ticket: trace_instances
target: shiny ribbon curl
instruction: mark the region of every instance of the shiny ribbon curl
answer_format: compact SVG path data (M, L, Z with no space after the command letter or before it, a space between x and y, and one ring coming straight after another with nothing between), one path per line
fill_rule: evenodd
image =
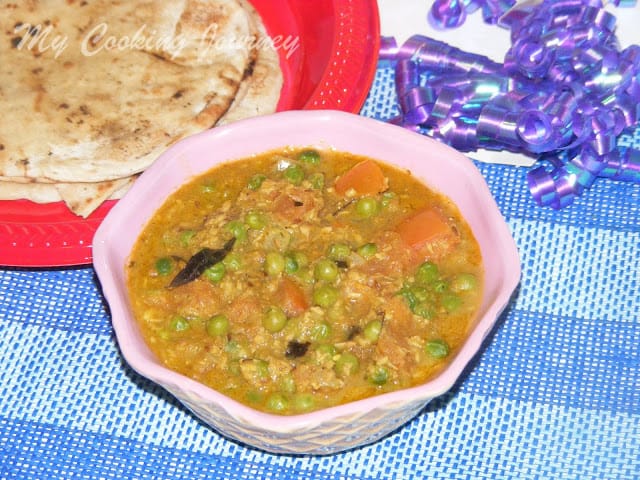
M463 2L457 1L439 0L435 0L429 12L428 21L433 28L440 29L456 28L460 26L466 21L467 13L465 6Z
M640 151L617 149L617 137L640 120L640 46L633 45L620 51L615 33L616 16L604 10L601 0L544 0L540 3L511 9L515 1L481 0L453 1L435 0L428 20L440 28L457 28L475 10L482 9L484 21L511 29L512 45L501 64L486 57L466 52L429 37L414 35L399 47L393 39L383 38L380 55L381 61L395 64L397 93L401 114L389 121L417 132L430 135L462 151L473 151L479 149L506 150L537 156L539 164L528 172L527 183L533 198L539 205L562 208L570 204L599 178L640 182ZM612 2L617 6L633 6L635 2L620 0Z

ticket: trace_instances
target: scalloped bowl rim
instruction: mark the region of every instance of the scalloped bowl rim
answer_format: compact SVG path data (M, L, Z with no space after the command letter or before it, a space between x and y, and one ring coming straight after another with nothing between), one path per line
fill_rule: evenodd
M184 139L169 148L142 174L129 191L108 214L96 232L93 243L93 263L111 312L112 322L122 354L130 366L143 376L163 386L176 395L173 386L199 397L199 401L215 404L237 420L265 431L285 433L316 427L332 419L355 414L362 415L377 409L392 409L405 404L423 400L425 405L451 388L469 362L476 354L507 304L520 279L521 271L519 255L511 234L482 176L471 160L459 152L430 138L381 121L345 112L329 110L283 112L252 118L206 131ZM456 191L464 190L473 197L464 203L482 201L471 216L449 193L475 232L479 225L489 225L493 233L490 246L481 245L486 275L490 269L499 269L490 293L486 291L481 315L462 346L450 362L436 377L424 384L304 414L285 416L261 412L238 402L200 383L160 365L141 338L129 307L124 279L124 266L130 250L141 228L168 195L187 180L221 163L292 145L313 146L362 154L399 167L410 167L412 173L433 188L446 194L446 185L431 182L415 159L424 156L426 162L434 162L441 169L455 176ZM498 249L501 254L492 256L494 264L486 265L485 253Z

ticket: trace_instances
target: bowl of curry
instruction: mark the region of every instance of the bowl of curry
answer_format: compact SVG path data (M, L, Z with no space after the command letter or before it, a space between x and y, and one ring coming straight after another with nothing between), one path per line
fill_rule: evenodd
M416 416L429 401L450 389L481 346L520 281L520 262L512 236L480 173L469 159L443 144L393 125L338 111L297 111L257 117L195 135L172 146L137 181L128 194L112 209L97 231L93 243L94 265L110 308L114 330L124 358L137 372L164 387L200 418L226 437L275 453L330 454L374 442Z

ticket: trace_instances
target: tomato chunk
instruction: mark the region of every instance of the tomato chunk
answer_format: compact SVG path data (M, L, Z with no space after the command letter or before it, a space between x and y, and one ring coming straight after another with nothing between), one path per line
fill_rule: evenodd
M418 249L425 245L426 243L440 238L449 236L453 233L449 225L439 212L428 208L417 213L407 218L400 223L396 229L397 232L405 243L414 249Z
M374 160L365 160L352 167L336 180L334 187L336 191L339 195L345 195L348 191L353 190L357 196L368 195L374 195L382 192L387 189L388 182L379 165Z
M279 287L279 292L282 303L282 308L288 317L295 317L305 312L309 307L309 305L303 290L299 285L287 277L283 278Z

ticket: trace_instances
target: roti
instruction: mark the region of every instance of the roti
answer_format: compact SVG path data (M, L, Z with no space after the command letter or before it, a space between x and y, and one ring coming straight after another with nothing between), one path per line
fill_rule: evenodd
M124 195L137 176L94 183L81 182L65 183L60 182L54 183L0 181L0 198L7 200L15 200L26 199L39 203L49 203L61 201L65 201L70 209L79 216L86 217L105 201L111 199L119 199Z
M108 49L107 38L124 39L125 24L110 15L127 13L116 1L99 0L84 7L62 0L42 0L22 3L18 7L2 13L2 31L17 31L18 36L1 43L4 67L0 73L0 103L5 111L13 111L12 121L0 124L0 175L50 179L65 182L94 182L125 177L142 171L167 145L184 136L212 126L228 108L235 95L249 59L249 48L238 42L233 52L229 51L221 62L188 66L170 60L170 51L158 56L159 49L116 47ZM156 46L164 39L175 39L183 18L191 19L189 9L203 2L186 1L173 3L153 2L158 11L151 24L161 26L166 30L157 32ZM44 31L46 24L68 38L68 48L58 53L37 42L30 48L33 29ZM211 0L211 4L224 4L226 15L219 15L219 23L234 21L233 29L241 36L250 34L248 19L231 13L233 9L242 11L238 3L231 0ZM176 12L181 14L173 31L158 20ZM96 25L112 26L117 35L108 38L108 30L97 29Z
M74 1L62 0L31 0L25 2L0 6L0 25L5 35L0 45L3 68L0 72L0 106L12 116L0 125L0 199L25 198L43 202L62 198L75 213L86 216L104 200L123 190L171 144L184 137L216 125L226 113L230 122L250 114L274 112L282 82L275 49L264 53L255 48L255 38L266 33L259 17L250 4L233 0L180 0L169 2L146 0L123 2L115 0Z
M279 99L283 81L279 61L279 57L257 12L247 0L239 0L247 12L254 31L254 51L255 57L242 82L230 108L218 122L217 125L222 125L246 118L266 114L275 111Z

